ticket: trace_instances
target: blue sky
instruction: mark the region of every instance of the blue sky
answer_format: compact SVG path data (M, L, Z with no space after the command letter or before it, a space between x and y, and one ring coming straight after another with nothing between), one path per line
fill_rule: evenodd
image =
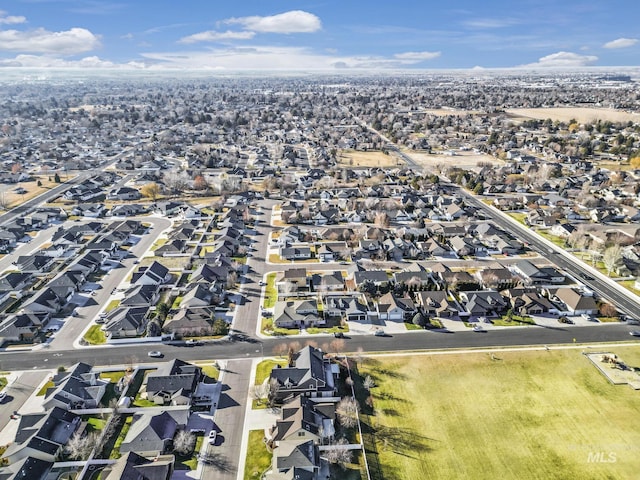
M531 67L638 66L640 55L640 1L634 0L507 0L416 1L412 0L324 0L309 1L253 0L13 0L0 4L0 66L242 70L450 69Z

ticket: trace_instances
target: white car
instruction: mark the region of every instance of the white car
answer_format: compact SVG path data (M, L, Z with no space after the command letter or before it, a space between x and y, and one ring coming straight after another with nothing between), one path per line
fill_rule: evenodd
M472 330L475 332L483 332L487 331L480 325L477 325L477 324L473 326Z
M216 440L217 436L217 431L215 430L211 430L208 436L208 441L210 445L215 445Z
M6 392L2 391L1 393L0 391L0 402L4 401L4 399L5 399L7 395Z
M149 357L156 358L162 358L163 356L162 352L158 351L149 351L148 354Z
M376 329L373 334L376 336L386 336L384 330L380 329Z

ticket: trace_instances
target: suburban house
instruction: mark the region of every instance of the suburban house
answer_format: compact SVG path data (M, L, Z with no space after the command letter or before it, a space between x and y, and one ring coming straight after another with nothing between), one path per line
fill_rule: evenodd
M416 313L416 309L412 299L405 297L399 297L390 292L388 292L379 298L376 307L379 319L387 321L402 321L408 319Z
M325 318L338 318L347 321L366 321L368 317L368 307L361 299L360 295L356 296L348 295L328 295L323 297L324 304L323 311Z
M307 397L297 395L294 399L284 404L281 409L281 417L271 429L266 432L267 441L270 445L277 444L282 441L292 440L305 441L310 439L317 443L326 438L330 438L335 434L334 421L336 416L335 411L336 406L335 402L317 402Z
M212 323L216 314L214 307L190 307L188 308L180 308L176 314L166 319L162 327L163 332L169 333L181 336L186 336L209 335L212 331Z
M103 470L102 477L105 480L170 480L173 474L175 458L173 455L155 455L151 458L147 458L131 451L125 453L113 464L109 465Z
M141 335L145 332L147 324L147 315L149 311L149 306L120 306L108 313L102 328L106 335L111 339L136 337Z
M469 316L473 317L482 316L499 316L506 312L507 308L507 303L500 293L490 290L482 291L468 291L460 292L459 295L463 309L459 314L461 316Z
M527 260L520 260L513 265L513 271L522 277L527 284L563 283L565 276L553 267L538 267Z
M190 405L197 388L198 384L204 378L200 367L178 359L174 359L167 362L160 363L157 370L147 375L146 380L146 387L147 399L159 405Z
M10 464L0 467L0 478L7 480L26 480L27 477L30 480L46 480L49 476L51 470L55 462L42 460L34 457L28 456Z
M134 272L131 280L131 284L140 285L161 285L170 281L171 279L171 275L168 268L155 260L152 264L147 267L141 267L135 272Z
M321 461L318 446L311 440L304 442L292 440L290 441L281 441L273 453L271 470L264 477L265 480L320 480Z
M188 410L170 410L157 413L153 411L146 412L134 415L131 425L120 447L120 452L134 452L140 455L151 457L164 454L170 451L175 434L186 426L190 412Z
M36 413L20 415L15 441L9 445L7 449L2 455L7 463L12 464L29 457L48 462L54 462L60 459L66 445L71 438L81 425L81 416L70 412L63 408L54 407L43 413ZM25 480L31 476L24 476Z
M0 346L6 342L16 342L31 341L35 338L37 334L45 328L50 318L50 313L40 313L25 312L16 314L9 316L0 323Z
M584 314L591 315L598 313L598 306L593 296L585 295L575 288L558 288L555 292L555 297L551 300L560 300L565 307L559 314L574 315L580 315Z
M278 301L275 305L273 317L275 326L281 328L300 328L313 327L326 324L325 319L318 313L317 301L314 299L312 300Z
M300 260L306 260L312 258L312 255L310 247L304 246L298 247L282 247L280 250L280 256L284 259L289 261Z
M66 371L60 372L55 375L52 380L54 386L49 388L46 392L43 407L47 410L58 407L68 410L76 408L97 408L105 393L109 381L100 378L99 372L93 371L93 367L84 363L77 363Z
M459 309L451 297L451 300L447 291L439 290L434 291L420 291L414 293L415 302L419 307L423 314L429 317L452 317L458 314Z
M276 396L277 400L281 402L288 398L292 398L296 395L300 395L312 397L332 397L335 393L334 370L330 360L325 358L323 352L311 346L307 346L291 356L291 364L287 367L273 369L270 376L270 381L275 381L279 388Z
M551 302L545 297L541 295L537 290L530 288L517 288L505 290L501 293L506 296L514 313L525 316L536 315L540 315L546 313L555 308Z

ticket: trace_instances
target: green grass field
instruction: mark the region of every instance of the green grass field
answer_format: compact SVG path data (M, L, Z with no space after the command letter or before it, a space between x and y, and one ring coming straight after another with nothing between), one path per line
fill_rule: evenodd
M360 376L371 375L377 386L371 389L376 414L370 417L375 433L377 451L385 479L436 479L449 478L488 479L619 479L636 478L640 467L640 393L625 385L614 386L577 350L555 351L546 352L498 352L493 359L489 353L366 358L359 367ZM632 346L613 349L629 366L640 367L640 351Z
M259 479L264 472L270 467L271 463L272 454L268 451L266 446L263 441L264 435L264 430L251 430L249 433L249 437L246 461L245 466L244 479L247 480Z

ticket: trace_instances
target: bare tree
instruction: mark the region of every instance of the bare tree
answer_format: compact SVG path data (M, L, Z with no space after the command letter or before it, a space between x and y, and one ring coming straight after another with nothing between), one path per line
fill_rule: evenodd
M327 462L338 465L344 469L347 464L351 463L352 459L352 451L346 448L345 447L349 444L345 438L341 438L331 445L330 443L330 448L324 451L324 456Z
M185 455L193 451L196 441L196 436L192 433L186 430L182 429L177 432L173 440L173 451L180 454Z
M359 406L355 399L351 397L343 397L338 403L336 407L336 414L341 425L348 428L356 426L358 421L357 414L358 416Z
M609 276L611 275L611 273L615 268L622 256L622 247L619 245L613 245L605 250L602 259L605 267Z
M280 385L275 378L271 378L267 385L267 393L266 395L269 407L274 407L278 400L278 394L280 390Z
M84 435L76 431L76 433L71 437L66 446L65 449L70 458L78 460L83 459L87 459L94 447L96 447L98 440L98 433L94 432Z
M363 382L363 386L368 390L369 390L374 387L375 387L375 382L370 375L367 375L364 381Z

